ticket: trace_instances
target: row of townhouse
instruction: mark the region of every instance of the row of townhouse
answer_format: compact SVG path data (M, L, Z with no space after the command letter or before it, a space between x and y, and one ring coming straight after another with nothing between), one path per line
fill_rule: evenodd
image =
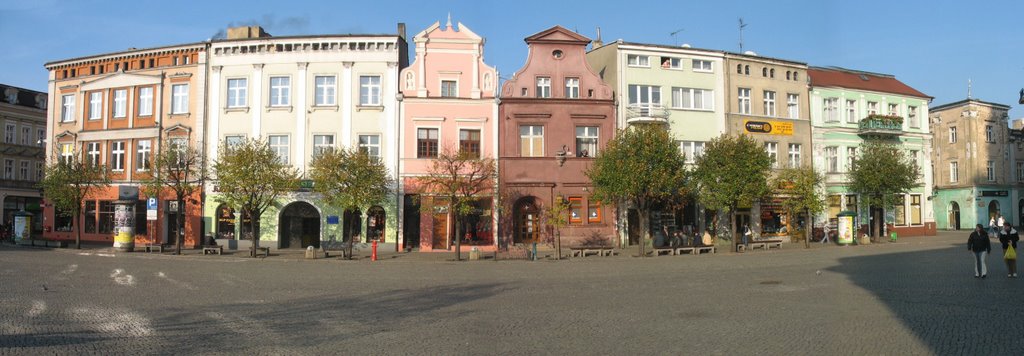
M258 27L229 28L226 39L49 62L51 101L47 118L48 157L77 154L110 167L115 185L90 197L83 212L85 240L112 240L114 202L121 186L134 186L148 174L148 161L166 139L183 140L202 148L209 161L217 157L219 145L248 137L265 139L282 160L304 172L316 151L335 146L355 147L382 160L396 179L393 195L376 204L345 210L327 205L305 185L284 197L261 218L261 244L284 248L302 248L333 240L376 240L393 249L450 250L458 237L465 248L493 250L546 239L543 210L558 199L569 203L569 226L562 231L565 244L606 241L625 246L638 242L635 209L603 205L591 197L592 185L584 174L616 131L634 125L659 125L670 132L691 164L708 141L723 134L745 134L758 140L775 160L775 169L812 165L826 175L829 210L813 220L822 222L845 210L856 211L866 232L877 234L889 229L911 234L934 234L932 171L925 169L919 188L903 196L898 206L859 208L858 197L846 188L848 163L866 137L898 139L922 167L932 167L933 155L928 104L931 98L888 75L835 68L810 67L804 63L746 53L615 41L607 45L558 26L527 37L528 55L525 65L502 82L496 69L484 63L484 39L463 25L432 24L412 38L415 57L410 61L403 23L395 34L272 37ZM170 193L161 195L157 221L145 221L143 200L137 204L136 234L139 241L172 242L177 220L186 218L186 245L195 246L204 235L231 246L244 248L253 238L237 208L220 203L215 179L192 198L184 217L176 216ZM446 148L498 160L496 188L481 195L470 213L453 226L447 202L420 184L435 157ZM780 204L787 197L780 192L742 207L738 217L759 235L780 236L809 223L805 217L788 216ZM657 210L652 229L698 233L715 222L715 215L690 199ZM71 238L72 217L45 204L44 234L50 238ZM864 118L877 113L905 117L898 127L873 125Z
M12 224L14 213L24 212L32 215L31 224L33 232L38 235L42 231L41 196L36 186L43 175L44 167L44 144L46 137L46 113L47 97L46 93L7 85L0 85L0 122L3 126L3 141L0 141L0 161L2 161L2 176L0 176L0 201L3 205L0 226L9 228Z

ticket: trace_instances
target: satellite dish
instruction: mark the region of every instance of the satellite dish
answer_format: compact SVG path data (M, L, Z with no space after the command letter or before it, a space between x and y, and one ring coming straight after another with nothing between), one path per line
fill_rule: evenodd
M757 56L757 53L749 50L744 52L745 55L756 56Z

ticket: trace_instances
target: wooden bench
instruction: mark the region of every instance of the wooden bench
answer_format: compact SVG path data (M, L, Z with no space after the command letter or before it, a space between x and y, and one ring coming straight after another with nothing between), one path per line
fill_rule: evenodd
M589 255L604 256L612 256L614 253L613 248L609 247L571 247L570 250L571 252L570 257L585 257Z
M203 255L209 254L213 254L222 255L223 251L223 247L221 246L203 246L202 251L203 249Z
M250 247L250 255L251 257L255 257L260 254L264 254L264 257L269 257L270 249L269 247Z

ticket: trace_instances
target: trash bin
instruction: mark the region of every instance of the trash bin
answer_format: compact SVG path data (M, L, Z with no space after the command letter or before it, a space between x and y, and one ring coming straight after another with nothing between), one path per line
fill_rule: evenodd
M891 242L896 242L897 240L897 232L894 231L890 233Z
M308 259L315 259L317 258L316 251L313 246L308 246L306 250L305 251L305 258Z
M476 247L472 247L472 248L469 255L469 259L472 260L479 260L480 258L480 250Z

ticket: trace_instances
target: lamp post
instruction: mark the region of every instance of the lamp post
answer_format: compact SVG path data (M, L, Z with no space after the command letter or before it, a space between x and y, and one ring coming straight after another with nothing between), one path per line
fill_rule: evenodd
M399 173L399 169L401 153L397 151L394 170L396 176L395 181L396 214L395 218L396 224L395 230L396 248L397 253L400 245L407 250L410 250L408 246L405 246L405 241L401 240L400 232L401 228L403 208L403 203L401 197L401 185ZM404 99L404 95L400 90L395 96L397 111L397 121L396 130L394 138L396 141L396 151L401 147L401 143L398 141L401 136L401 127L403 120L401 113L402 106Z

